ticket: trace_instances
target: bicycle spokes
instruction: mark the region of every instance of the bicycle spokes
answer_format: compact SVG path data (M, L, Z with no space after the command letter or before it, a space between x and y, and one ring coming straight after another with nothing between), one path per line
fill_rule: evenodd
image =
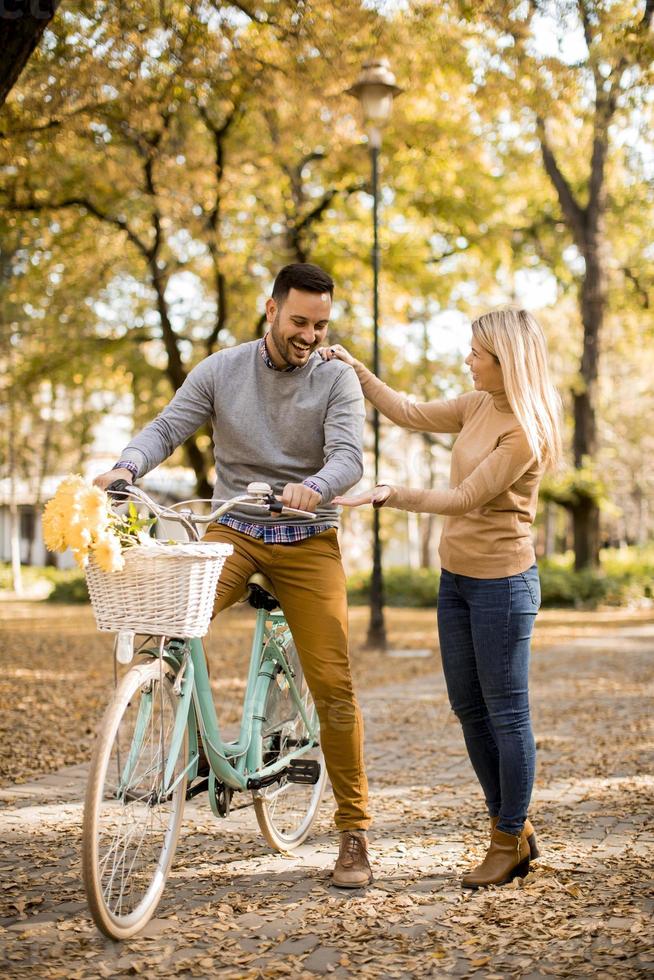
M85 816L85 829L93 838L93 853L85 851L85 879L90 902L97 924L108 934L120 939L145 924L156 906L174 850L185 794L186 741L173 767L175 787L171 792L163 781L172 740L176 706L171 680L156 661L133 669L124 680L132 689L119 691L109 711L96 755Z
M301 698L300 704L294 703L291 710L285 698L282 712L280 709L279 684L272 678L264 710L265 723L262 732L262 759L265 766L288 758L288 763L278 780L260 789L255 798L255 808L262 831L271 845L282 850L299 844L306 838L320 802L325 780L324 760L320 749L316 709L298 663L295 668L295 683ZM296 762L293 766L293 758L298 752Z

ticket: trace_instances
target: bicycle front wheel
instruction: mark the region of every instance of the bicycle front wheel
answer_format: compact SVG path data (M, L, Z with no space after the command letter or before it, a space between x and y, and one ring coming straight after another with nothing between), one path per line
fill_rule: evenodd
M319 776L314 784L294 782L286 773L278 781L253 793L255 813L262 833L271 847L282 852L289 851L303 843L309 834L322 799L326 778L326 771L323 754L319 744L313 744L301 757L302 762L314 763ZM271 678L264 706L264 721L261 734L263 765L269 765L301 747L311 743L309 732L300 712L284 683L284 676L281 672ZM317 712L301 668L296 650L293 644L287 652L306 717L317 730Z
M158 905L175 852L184 807L187 779L188 735L186 730L168 787L164 786L164 772L170 753L173 728L178 700L173 689L173 678L168 667L157 661L135 665L123 678L102 720L91 764L85 803L83 827L83 877L90 910L96 925L108 937L119 940L132 936L146 925Z

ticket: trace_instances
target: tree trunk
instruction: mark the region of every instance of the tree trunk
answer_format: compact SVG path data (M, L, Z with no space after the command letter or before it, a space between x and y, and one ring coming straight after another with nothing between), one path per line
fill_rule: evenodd
M596 112L596 129L590 175L590 197L585 209L578 204L554 157L541 122L541 144L544 166L557 192L563 215L585 262L585 270L580 285L579 303L583 330L583 345L579 376L580 386L572 392L574 424L573 447L574 466L577 470L594 461L597 448L597 424L596 420L600 338L606 305L606 266L603 254L604 218L605 207L604 164L608 142L608 129L611 113L597 107ZM599 563L599 506L595 500L587 498L571 508L575 549L575 568L597 567ZM592 535L587 542L582 541L585 529Z
M46 26L52 19L61 0L19 0L18 0L5 0L0 6L0 50L2 54L0 61L0 107L2 106L40 40Z
M544 524L543 547L543 558L549 558L554 554L555 550L556 526L556 506L552 501L548 500L545 504L544 509Z
M597 423L596 419L599 359L599 341L602 329L606 300L606 279L602 254L601 230L602 216L600 206L594 214L589 205L586 216L587 224L594 228L594 232L588 236L584 253L586 268L581 287L580 305L583 328L583 347L580 370L583 388L573 393L574 428L573 447L574 466L578 469L594 459L597 451ZM597 501L585 498L580 504L572 508L575 549L575 569L597 568L599 563L600 538L599 534L600 512ZM584 534L589 534L588 538L584 542Z
M579 468L584 464L585 458L594 458L597 447L596 407L599 352L599 340L603 322L606 296L605 277L601 253L601 244L597 233L588 243L584 251L586 270L581 286L580 307L584 334L580 372L584 388L574 395L574 413L575 425L573 447L575 466Z
M256 323L254 331L254 339L259 339L263 337L266 331L267 321L266 315L264 311L259 317Z
M15 402L10 392L9 412L10 424L10 435L8 443L9 481L10 492L9 507L10 541L10 546L12 573L13 591L19 596L23 594L22 581L20 545L20 515L17 500L17 469L14 442L11 434L16 433L15 416Z
M420 568L427 569L433 567L432 552L432 543L436 517L431 513L421 515L420 522L421 539L420 544ZM430 490L434 488L434 461L432 447L432 441L428 433L423 433L422 437L426 470L426 488Z
M36 530L39 519L43 501L43 491L45 480L50 470L50 462L54 424L55 418L56 400L55 385L49 380L50 398L49 414L45 424L43 443L41 450L39 468L37 476L34 506L34 520L32 526L32 532L29 543L28 565L34 565L34 549L36 541Z
M10 532L10 543L12 575L13 590L17 596L23 595L20 547L20 515L15 500L12 481L12 487L9 510Z
M424 569L428 569L433 567L434 563L432 559L432 548L433 532L435 524L435 516L431 514L422 515L421 528L420 559L420 567Z
M582 498L578 505L571 507L573 527L573 544L575 557L574 566L576 571L597 567L599 563L600 538L599 529L599 509L593 501L587 498Z
M370 593L370 616L366 644L368 648L385 651L387 647L387 639L384 616L385 594L381 560L380 510L374 507L373 514L373 557Z
M165 293L165 281L157 265L156 254L152 254L149 265L150 278L156 297L157 309L160 319L163 341L167 356L166 373L174 390L177 391L185 381L187 373L182 360L175 331L170 320ZM211 498L212 488L207 477L209 463L207 457L197 444L196 437L192 436L186 442L183 448L189 464L194 471L196 478L196 491L199 497Z
M636 533L635 537L637 546L644 547L647 543L649 539L649 514L648 509L650 503L640 487L636 486L633 491L633 498L635 506L636 516Z

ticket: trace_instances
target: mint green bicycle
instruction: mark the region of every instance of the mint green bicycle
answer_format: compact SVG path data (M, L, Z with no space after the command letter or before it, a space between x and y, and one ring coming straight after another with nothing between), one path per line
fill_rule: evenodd
M250 795L260 828L270 847L286 853L306 840L320 805L326 778L316 709L305 680L293 639L270 583L258 573L248 581L249 601L257 610L238 740L223 742L211 691L204 651L200 637L157 635L144 638L133 666L122 677L100 724L88 780L83 823L83 877L90 910L98 929L116 941L131 937L146 925L159 903L173 861L186 799L206 791L215 817L227 817L234 792ZM198 525L213 522L234 506L313 517L304 512L282 507L266 484L250 484L247 494L223 503L207 516L158 504L139 489L117 480L108 491L146 506L156 518L181 522L191 540L199 541ZM133 641L133 634L119 633L117 657L125 661L124 647ZM207 777L197 772L202 759L199 732L209 770Z

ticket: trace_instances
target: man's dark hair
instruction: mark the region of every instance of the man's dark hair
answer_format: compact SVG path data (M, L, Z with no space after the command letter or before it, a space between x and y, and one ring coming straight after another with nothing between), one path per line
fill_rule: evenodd
M316 265L308 263L293 263L282 268L278 274L273 285L272 296L278 306L282 305L292 288L302 291L314 293L323 293L328 292L333 298L334 283L331 277L322 269Z

